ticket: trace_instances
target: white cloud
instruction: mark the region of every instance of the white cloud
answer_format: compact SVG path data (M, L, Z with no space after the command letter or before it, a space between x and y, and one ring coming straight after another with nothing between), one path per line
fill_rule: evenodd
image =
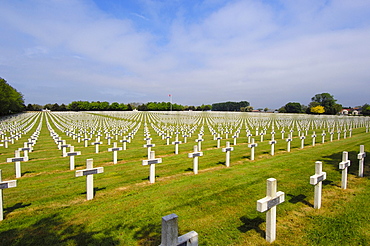
M346 95L348 86L365 87L370 73L366 66L370 60L370 52L368 48L370 8L368 1L294 1L270 2L253 0L241 1L205 1L192 6L187 2L174 2L140 1L141 9L127 11L128 15L116 17L99 9L92 1L69 0L44 2L34 1L18 1L6 2L0 10L0 29L8 39L0 40L0 53L5 55L0 59L0 76L22 87L18 89L25 95L28 102L41 103L51 102L41 100L43 93L37 94L37 86L21 85L26 82L57 89L58 97L65 103L84 97L84 100L116 101L120 102L166 100L169 93L173 95L177 103L193 105L230 100L247 100L257 107L279 107L290 101L299 101L306 104L314 94L324 91L340 96L337 101L352 106L365 103L368 95L361 91L355 96ZM66 88L73 88L74 92L70 94Z

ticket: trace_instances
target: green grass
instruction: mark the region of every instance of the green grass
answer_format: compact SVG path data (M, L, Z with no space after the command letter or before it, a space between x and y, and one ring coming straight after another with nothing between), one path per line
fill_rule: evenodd
M321 144L321 136L316 138L316 145L312 146L311 138L307 137L304 149L300 149L300 141L295 133L290 153L286 153L286 143L276 129L275 156L269 156L271 134L265 135L262 144L259 136L255 137L257 144L255 161L250 161L250 153L244 128L231 155L231 168L225 168L225 153L218 149L206 125L202 149L204 156L199 158L199 175L194 175L192 171L193 160L186 155L193 151L199 127L187 143L179 146L179 155L174 155L174 146L166 144L149 126L156 156L163 158L163 164L156 164L156 184L148 183L149 167L141 165L141 161L147 158L142 124L133 141L127 147L127 151L120 151L118 155L119 163L114 165L105 138L99 154L95 154L95 146L83 147L83 143L68 137L53 125L53 129L70 144L74 145L76 151L81 151L83 155L75 157L77 170L85 168L86 159L93 158L95 167L104 166L104 173L94 175L95 198L86 202L85 177L74 178L75 171L69 169L69 157L62 157L47 128L44 118L41 134L33 152L29 154L30 161L22 163L22 175L16 188L4 190L4 208L5 220L0 222L0 245L160 245L161 217L173 213L179 215L179 232L183 234L192 230L198 232L200 245L271 245L265 241L265 214L256 211L256 201L266 195L266 179L272 177L278 180L278 190L285 192L285 202L277 207L277 239L272 245L366 245L370 240L369 205L370 179L369 161L365 159L365 178L357 178L359 144L370 146L369 133L365 133L365 128L354 128L352 137L331 142L328 135L325 144ZM318 211L313 208L313 186L309 184L309 177L314 174L314 161L323 161L323 171L327 172L327 178L323 186L322 208ZM1 149L3 180L15 179L13 163L5 163L6 158L13 156L16 148L23 146L23 142L34 132L38 122L33 129L7 149ZM341 172L338 168L342 151L348 151L352 164L349 169L348 188L344 190L340 188ZM225 146L226 139L222 139L221 147ZM125 122L136 122L132 119ZM217 130L217 124L212 127ZM315 131L318 136L321 131Z

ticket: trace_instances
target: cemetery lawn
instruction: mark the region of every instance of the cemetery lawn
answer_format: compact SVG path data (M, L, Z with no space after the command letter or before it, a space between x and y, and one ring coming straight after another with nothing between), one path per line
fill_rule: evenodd
M44 116L40 135L28 162L22 162L22 177L17 180L17 187L3 190L4 220L0 222L0 245L151 245L159 245L161 240L161 217L175 212L179 217L179 235L195 230L199 235L199 245L370 245L370 157L365 158L364 178L357 178L359 145L365 145L365 152L370 148L370 133L365 133L365 127L353 129L352 137L322 143L318 136L316 145L311 147L311 140L307 139L304 149L300 149L300 140L296 137L292 143L291 152L286 152L286 142L278 138L274 156L269 155L270 148L268 135L262 143L256 136L257 147L254 161L249 160L250 150L245 136L238 138L238 144L233 146L233 139L229 138L232 147L230 167L225 167L225 154L220 149L226 145L223 138L220 148L216 148L216 141L210 140L210 131L205 128L207 139L202 146L203 156L199 158L199 173L195 176L192 171L193 159L186 156L193 151L195 136L179 146L179 155L173 155L174 145L168 145L151 129L156 157L162 158L163 163L156 165L156 181L153 185L148 182L149 168L140 163L147 158L142 124L135 138L140 139L129 144L126 151L118 151L118 164L114 164L105 139L97 155L94 146L85 147L68 137L53 125L54 130L69 143L73 143L76 151L82 151L82 156L76 156L76 169L85 169L86 159L94 158L94 167L104 167L104 173L94 175L94 199L86 202L86 177L75 177L75 170L69 170L69 157L63 157L51 137ZM277 240L272 244L265 242L265 213L256 212L256 201L266 196L266 181L269 177L277 179L278 191L285 191L285 202L277 206ZM323 161L323 171L327 173L327 179L323 182L321 209L314 209L314 188L310 183L310 176L315 174L315 161ZM6 163L6 158L14 157L14 150L23 146L23 141L18 141L7 149L1 147L0 162L4 180L15 180L14 163ZM343 151L348 151L351 164L348 170L348 184L346 190L341 189L341 171L338 167ZM27 139L36 129L37 124L23 139Z

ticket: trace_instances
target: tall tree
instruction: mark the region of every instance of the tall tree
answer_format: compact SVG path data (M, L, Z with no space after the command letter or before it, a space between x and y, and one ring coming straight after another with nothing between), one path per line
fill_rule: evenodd
M315 102L319 104L317 105L323 106L325 110L325 114L329 114L333 115L338 113L341 110L342 106L342 105L336 103L336 101L338 100L334 99L334 96L328 93L320 93L322 94L317 94L313 97L311 98L312 102Z
M284 106L286 114L287 113L302 113L302 107L300 103L296 102L290 102L288 103Z
M6 115L11 113L15 113L22 112L25 108L23 96L22 94L18 92L18 91L8 84L6 80L2 78L0 78L0 115Z

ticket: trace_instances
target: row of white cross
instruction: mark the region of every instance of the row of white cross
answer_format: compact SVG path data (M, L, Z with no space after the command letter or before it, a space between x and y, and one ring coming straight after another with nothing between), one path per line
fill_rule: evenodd
M276 239L276 216L277 206L285 201L285 193L281 191L277 191L277 180L273 178L269 178L267 181L267 188L266 197L262 198L257 201L257 211L262 212L266 212L266 241L273 243ZM198 246L198 233L194 231L189 232L181 236L178 236L178 216L175 214L171 214L166 216L162 217L162 221L161 246L185 245L190 246ZM310 184L314 185L314 209L321 209L322 183L326 178L326 172L322 172L322 162L318 161L315 164L315 174L310 177ZM348 152L343 152L342 161L339 165L339 168L344 170L343 172L347 173L347 168L350 164L348 157ZM364 145L360 145L360 153L357 155L363 170L363 164L366 154L364 151ZM346 175L344 180L342 177L342 188L346 190ZM359 172L360 177L363 177L363 173Z

